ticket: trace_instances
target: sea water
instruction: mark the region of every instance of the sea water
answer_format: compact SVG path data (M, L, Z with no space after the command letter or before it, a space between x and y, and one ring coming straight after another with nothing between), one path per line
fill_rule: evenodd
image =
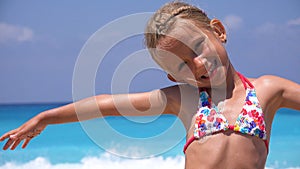
M125 168L164 169L168 168L177 169L184 169L184 156L182 149L185 143L185 139L178 140L178 145L168 140L173 140L172 135L162 142L157 141L157 146L146 146L142 147L145 151L149 150L154 151L160 147L160 145L167 146L173 144L169 148L146 158L128 158L121 157L93 140L80 123L68 123L68 124L49 125L42 134L32 140L26 149L22 149L19 147L13 151L8 150L6 151L0 150L0 169L70 169L90 169L103 168L108 169ZM285 168L300 168L300 122L300 112L288 109L280 109L276 115L273 124L269 155L267 161L266 168L272 168L276 169ZM149 125L132 123L132 121L122 117L110 117L99 120L106 123L119 132L130 137L140 137L145 138L162 133L170 127L177 119L175 116L169 116L165 115L154 119ZM59 106L63 104L35 104L30 105L0 105L0 135L19 126L26 121L40 112L49 109ZM103 132L103 141L116 143L112 146L118 147L118 140L114 140L114 138L110 138L110 133ZM148 117L139 117L146 122ZM180 134L185 135L180 129L176 129ZM5 142L0 142L2 148ZM101 125L98 130L101 131Z

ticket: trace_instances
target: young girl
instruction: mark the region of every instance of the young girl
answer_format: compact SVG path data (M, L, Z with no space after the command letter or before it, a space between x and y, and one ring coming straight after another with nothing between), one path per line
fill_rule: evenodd
M202 168L264 168L268 152L268 145L273 118L278 108L285 107L300 110L300 86L294 82L275 76L264 76L257 78L247 78L235 70L229 59L224 46L227 40L225 28L218 19L209 19L205 13L196 7L182 2L173 2L165 5L155 13L148 23L145 34L146 45L153 58L168 74L168 78L179 84L173 86L149 92L142 93L115 95L101 95L89 98L67 105L40 113L18 128L8 132L1 137L1 141L8 139L3 149L14 149L24 140L22 147L25 148L32 138L40 134L47 125L85 120L107 116L132 116L170 114L178 116L186 128L187 134L187 142L184 148L186 160L185 169Z

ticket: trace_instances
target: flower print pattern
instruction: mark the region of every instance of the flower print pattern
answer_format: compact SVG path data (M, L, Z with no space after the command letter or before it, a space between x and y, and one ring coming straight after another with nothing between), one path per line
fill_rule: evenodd
M256 93L254 88L247 88L246 92L246 96L245 103L234 125L231 127L226 119L222 113L218 109L214 104L212 104L209 96L207 92L205 91L200 92L199 107L196 116L194 134L194 138L200 138L204 136L212 134L219 131L225 131L230 129L242 133L247 134L258 137L264 140L268 139L267 138L266 133L265 122L263 116L262 110L257 98Z
M256 136L264 140L267 140L266 136L265 123L261 107L259 104L254 88L247 88L247 92L246 103L243 107L242 113L240 113L235 124L235 125L240 126L239 130L234 130L254 136ZM243 118L245 120L240 120Z
M195 124L194 137L197 138L204 137L202 136L208 135L221 130L226 127L228 123L224 116L219 112L217 107L215 106L211 106L211 101L209 96L206 91L202 91L200 94L199 105L198 110L196 116Z

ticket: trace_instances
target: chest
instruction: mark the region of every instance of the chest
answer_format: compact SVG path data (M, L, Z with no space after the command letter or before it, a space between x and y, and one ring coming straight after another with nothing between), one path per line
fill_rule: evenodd
M224 99L220 99L219 100L220 96L212 97L206 92L205 91L200 93L200 95L197 114L202 114L207 120L211 120L215 115L216 119L218 117L222 118L228 122L230 124L234 124L239 117L242 116L249 114L252 116L251 112L257 111L261 112L261 108L258 101L255 90L251 89L247 89L245 90L241 90L236 92L230 97L223 100Z
M226 131L229 130L247 134L257 136L264 139L266 138L265 125L262 110L260 106L254 89L247 88L246 93L246 97L241 105L241 110L232 109L234 113L230 113L224 114L224 109L229 106L224 106L222 109L220 105L225 103L220 102L217 107L214 103L209 97L208 92L201 92L200 95L199 107L196 114L194 124L194 138L200 138L207 135L222 131ZM239 105L234 107L240 107Z

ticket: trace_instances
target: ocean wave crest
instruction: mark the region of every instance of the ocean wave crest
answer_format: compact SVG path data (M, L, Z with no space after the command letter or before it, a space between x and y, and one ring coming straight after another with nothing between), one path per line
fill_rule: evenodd
M130 159L118 157L113 155L109 153L105 153L99 156L90 156L82 158L79 163L60 163L54 164L50 162L47 158L43 157L38 157L33 160L24 163L14 162L6 162L4 165L0 166L0 169L42 169L40 168L47 169L97 169L101 168L110 169L117 169L115 168L124 169L128 169L126 168L135 169L141 169L139 168L148 169L164 169L168 168L177 169L184 169L184 156L169 157L165 158L161 156L151 158L143 159ZM265 167L265 169L274 169L283 168L277 166L275 167ZM300 167L283 167L286 169L300 169Z
M152 158L144 159L127 159L114 156L108 153L106 153L98 157L87 157L83 158L80 162L76 163L63 163L53 164L47 159L43 157L38 157L31 161L24 163L10 162L6 162L4 165L0 166L0 169L39 169L43 168L44 169L98 169L102 167L106 169L127 168L134 169L138 169L142 168L147 169L164 169L168 168L177 169L184 169L184 156L170 157L164 158L161 156Z

